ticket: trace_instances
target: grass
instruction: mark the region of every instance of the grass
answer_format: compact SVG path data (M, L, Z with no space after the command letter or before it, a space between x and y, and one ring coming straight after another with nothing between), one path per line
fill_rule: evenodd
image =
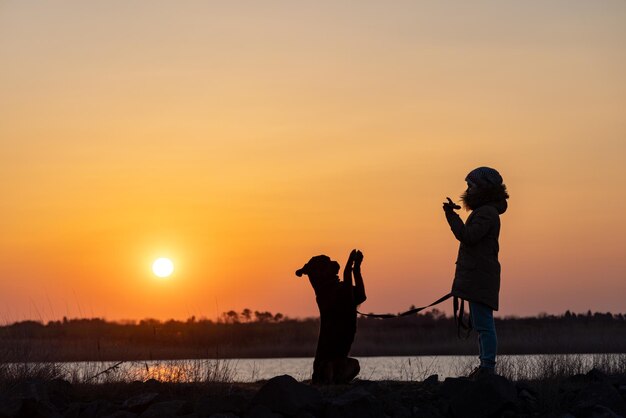
M553 355L542 355L529 357L527 361L516 361L515 356L505 356L500 358L497 372L511 380L546 380L559 379L578 374L583 374L588 372L593 369L597 369L609 375L626 373L626 354L623 353L619 354L595 354L587 355L575 354Z
M533 380L550 380L566 378L578 374L584 374L593 369L597 369L609 375L618 374L626 374L626 354L622 353L615 354L560 354L527 356L509 355L498 356L497 373L512 381ZM455 366L455 374L462 376L468 375L477 365L477 358L465 358L457 362Z
M47 380L62 379L74 384L106 384L111 383L156 380L160 382L204 384L211 383L234 383L238 379L248 381L257 381L261 371L258 364L253 363L249 372L250 378L239 378L242 366L237 360L212 359L190 360L101 362L97 361L81 362L78 368L75 363L39 361L40 353L33 361L29 356L29 350L23 350L21 361L14 361L15 353L5 358L0 357L0 386L27 379ZM568 354L523 356L513 355L502 355L498 357L498 374L514 381L548 381L586 373L595 368L607 374L626 374L626 354L620 354ZM379 363L373 358L362 358L360 380L388 380L414 382L422 381L432 374L460 376L466 375L478 364L475 355L453 358L442 356L390 358ZM311 376L308 368L301 373L294 373L295 379L304 380Z
M506 355L498 357L497 373L512 381L551 380L560 379L579 374L584 374L593 369L597 369L609 375L621 375L626 374L626 354L582 354L560 355L538 355L528 356ZM453 358L442 356L428 356L426 357L413 357L393 359L387 359L381 369L362 368L360 379L371 380L374 374L382 376L382 380L388 380L415 382L422 381L433 374L457 376L466 376L477 366L478 360L475 356L461 356ZM367 364L368 359L364 359L362 366ZM452 360L452 364L447 363Z
M5 383L30 379L45 380L65 379L67 376L65 369L62 364L56 363L38 363L23 362L19 363L0 363L0 383Z
M48 381L58 379L65 380L73 384L97 384L155 380L161 382L184 383L228 383L234 381L236 366L236 360L209 359L199 360L145 361L121 361L113 362L91 361L81 362L78 368L75 363L52 361L41 361L42 358L55 358L48 352L39 352L34 355L28 343L13 349L9 352L0 352L0 387L4 387L18 381L31 380L41 380Z

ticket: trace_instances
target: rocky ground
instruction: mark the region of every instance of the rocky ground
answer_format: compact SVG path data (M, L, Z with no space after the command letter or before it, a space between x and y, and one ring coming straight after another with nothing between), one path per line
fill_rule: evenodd
M372 417L424 418L447 417L622 417L626 415L626 375L608 376L596 370L585 374L551 381L531 382L512 382L500 376L487 376L475 382L462 378L449 378L442 382L434 375L422 382L383 382L357 381L350 385L317 387L298 382L288 375L278 376L267 381L250 384L200 384L160 383L156 381L91 385L84 384L74 385L64 381L24 381L5 385L0 394L0 417L109 418L157 418L168 417L253 418Z

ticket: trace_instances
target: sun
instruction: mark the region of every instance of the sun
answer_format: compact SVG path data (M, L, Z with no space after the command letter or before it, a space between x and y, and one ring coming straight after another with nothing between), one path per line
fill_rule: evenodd
M160 278L167 278L173 273L174 269L174 264L170 259L166 258L157 258L152 265L152 270L155 275Z

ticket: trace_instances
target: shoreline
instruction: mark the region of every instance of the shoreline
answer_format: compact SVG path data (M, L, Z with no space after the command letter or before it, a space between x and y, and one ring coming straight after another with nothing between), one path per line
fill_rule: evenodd
M280 374L289 374L300 380L310 378L314 359L310 357L299 358L197 359L98 361L64 362L0 362L0 379L20 379L42 375L67 380L73 383L84 383L94 379L98 382L127 382L154 379L164 382L190 383L223 381L247 383L270 378ZM626 353L611 354L521 355L500 355L496 372L512 380L535 380L586 373L594 368L610 374L626 373ZM466 375L479 363L476 355L460 356L391 356L355 357L360 364L359 378L374 381L418 382L435 373L443 379Z

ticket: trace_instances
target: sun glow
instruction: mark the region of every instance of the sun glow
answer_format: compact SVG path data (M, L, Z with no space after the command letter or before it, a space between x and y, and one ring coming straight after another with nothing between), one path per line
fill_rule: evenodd
M152 266L152 270L155 275L160 278L167 278L173 273L174 267L173 263L170 259L166 258L159 258L154 261Z

